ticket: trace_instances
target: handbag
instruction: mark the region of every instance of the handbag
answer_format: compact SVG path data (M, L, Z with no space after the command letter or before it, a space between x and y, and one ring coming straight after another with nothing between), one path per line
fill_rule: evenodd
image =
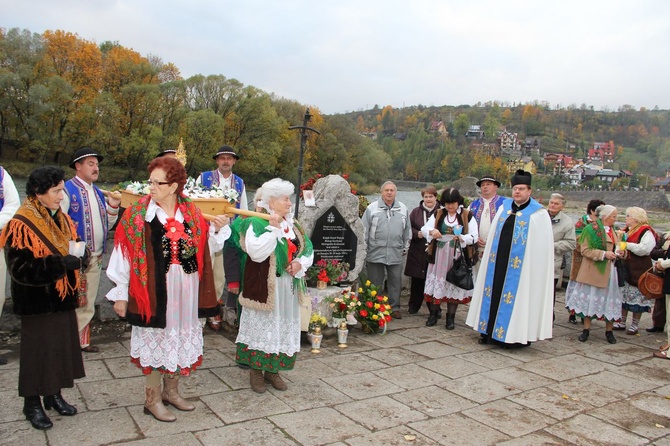
M664 297L663 286L664 280L664 276L662 273L654 271L651 267L641 275L638 280L638 290L648 299L658 299Z
M474 283L472 275L472 268L469 264L458 241L456 241L456 252L460 251L461 255L456 259L455 259L451 268L447 273L446 277L446 281L456 286L465 290L472 290L474 287Z
M617 271L618 286L622 288L629 279L630 275L627 267L623 260L618 258L614 261L614 265Z

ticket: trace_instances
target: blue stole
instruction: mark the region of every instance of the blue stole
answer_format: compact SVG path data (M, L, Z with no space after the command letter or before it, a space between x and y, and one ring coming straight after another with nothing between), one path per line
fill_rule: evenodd
M218 183L219 175L217 170L213 171L201 172L201 184L207 188L211 188L213 185L219 187L219 181ZM243 192L244 188L244 183L242 179L238 176L233 173L233 179L232 183L233 187L238 193L240 197ZM240 206L240 200L238 200L235 205L239 210Z
M84 240L91 251L94 251L93 242L91 206L84 186L79 179L75 177L64 183L70 200L70 204L68 214L75 223L77 234L81 240ZM101 190L94 185L95 196L97 199L95 204L99 207L102 222L103 234L103 253L106 249L108 228L108 222L105 198Z
M0 211L4 206L4 188L3 184L4 178L4 170L1 166L0 169Z
M506 273L500 299L500 303L495 320L495 326L492 332L493 339L504 342L514 306L522 267L526 250L526 245L530 220L531 216L542 207L539 203L531 198L528 206L516 214L513 232L513 236ZM503 204L502 213L498 218L493 238L489 237L492 244L489 256L484 286L478 332L486 334L490 314L496 259L501 231L506 220L510 217L513 200L505 200Z
M480 198L471 202L470 209L471 213L475 218L478 225L480 224L484 208L483 206L484 202L484 198ZM491 221L491 224L494 220L495 215L498 208L501 204L505 197L495 195L489 204L489 208Z

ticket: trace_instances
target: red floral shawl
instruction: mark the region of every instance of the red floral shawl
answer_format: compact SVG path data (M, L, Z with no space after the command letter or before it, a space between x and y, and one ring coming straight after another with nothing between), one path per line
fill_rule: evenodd
M125 259L130 263L129 295L136 300L139 314L148 321L152 317L147 283L148 279L148 273L146 256L147 252L145 234L146 213L151 196L146 195L124 212L115 233L115 246L119 246ZM194 243L197 248L196 256L199 276L201 279L203 271L205 246L207 239L208 226L201 212L190 199L182 195L178 197L178 207L184 218L184 223L192 230Z

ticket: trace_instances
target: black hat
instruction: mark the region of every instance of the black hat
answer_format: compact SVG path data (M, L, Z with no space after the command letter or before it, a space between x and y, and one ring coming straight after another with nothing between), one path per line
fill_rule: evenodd
M178 149L171 148L170 149L166 149L156 155L156 158L161 157L167 154L176 154L177 150Z
M231 146L225 145L221 147L220 147L217 152L212 158L216 160L219 155L227 154L231 155L237 159L235 160L239 160L240 158L234 151L234 150Z
M92 148L84 147L75 152L69 164L69 167L75 169L75 163L87 157L94 156L97 158L99 163L103 161L103 156L96 153Z
M493 175L484 175L480 180L476 182L477 187L481 187L482 182L487 181L489 181L493 183L498 187L502 185L501 184L498 180L497 181Z
M531 186L532 177L531 173L523 170L519 169L511 179L511 186L522 185L526 185Z

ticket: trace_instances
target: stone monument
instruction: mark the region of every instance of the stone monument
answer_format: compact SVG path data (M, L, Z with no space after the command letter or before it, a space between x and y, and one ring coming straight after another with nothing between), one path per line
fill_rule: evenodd
M353 282L357 278L365 263L367 247L365 243L363 226L358 214L359 202L358 198L352 194L349 183L339 175L329 175L318 180L315 184L313 189L315 201L315 206L306 206L302 198L299 211L299 220L314 246L314 263L322 259L343 261L349 263L350 270L346 281Z

